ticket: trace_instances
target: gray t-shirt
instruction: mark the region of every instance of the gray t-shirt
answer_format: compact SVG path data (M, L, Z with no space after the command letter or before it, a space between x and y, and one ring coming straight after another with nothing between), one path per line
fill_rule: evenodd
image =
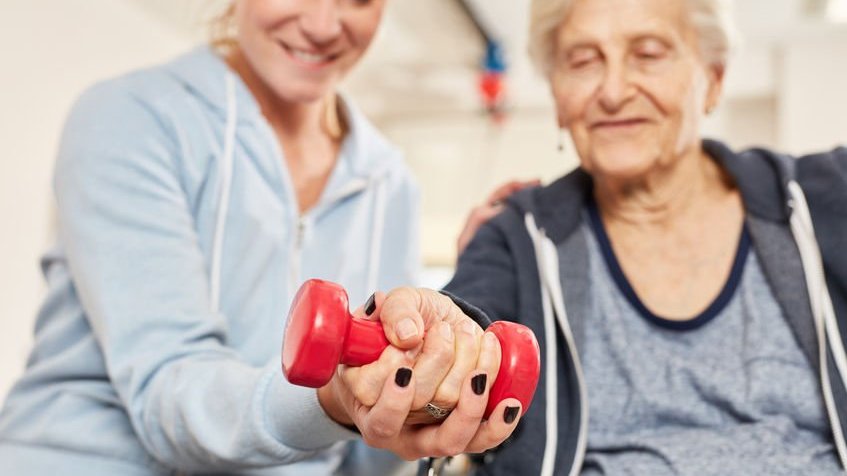
M674 323L651 314L638 299L620 269L597 217L589 216L583 231L587 234L590 250L591 310L585 324L585 339L580 351L586 378L590 410L587 453L582 475L818 475L843 474L835 454L816 373L799 346L768 285L745 231L732 274L723 292L703 314L684 324Z

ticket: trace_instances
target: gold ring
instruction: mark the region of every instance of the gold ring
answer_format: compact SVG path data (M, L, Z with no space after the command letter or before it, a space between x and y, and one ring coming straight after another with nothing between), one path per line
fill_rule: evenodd
M448 409L442 408L430 402L425 405L424 409L429 415L437 420L445 419L452 411L452 409Z

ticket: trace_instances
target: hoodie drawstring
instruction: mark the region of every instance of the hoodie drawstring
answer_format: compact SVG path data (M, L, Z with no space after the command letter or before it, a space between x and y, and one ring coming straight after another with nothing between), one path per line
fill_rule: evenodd
M544 452L540 474L542 476L550 476L554 473L558 441L557 368L557 353L555 320L550 302L550 296L542 266L544 261L541 241L544 239L543 232L537 229L533 216L528 213L525 217L526 226L530 233L534 246L539 273L543 314L545 350L545 378L546 382L545 391L545 428L546 432Z
M792 180L788 185L788 190L791 197L790 204L793 211L790 218L791 230L799 249L817 333L819 353L819 361L824 398L837 450L843 467L847 468L847 446L841 425L837 407L834 402L828 368L827 347L827 336L829 340L829 346L843 385L847 374L847 361L843 345L838 341L839 329L831 299L827 286L820 250L815 235L813 224L805 195L797 182Z
M220 311L220 290L222 275L221 267L226 217L228 212L234 163L234 155L237 109L235 89L235 80L232 73L226 73L225 78L226 99L227 107L223 153L219 169L219 199L213 243L210 283L210 291L211 309L214 314Z
M536 225L534 217L528 212L525 216L525 225L534 245L541 289L545 331L546 359L546 420L547 434L541 474L545 476L555 473L555 460L557 449L558 423L556 351L556 319L564 336L568 352L574 366L579 392L580 416L579 431L575 455L569 474L574 476L580 473L587 445L588 397L582 368L573 333L568 320L559 274L558 255L555 246Z
M371 244L369 255L368 271L365 291L371 292L376 291L378 287L379 270L381 257L381 249L383 233L385 222L386 193L385 191L386 183L382 179L376 188L374 200L374 221L372 229Z

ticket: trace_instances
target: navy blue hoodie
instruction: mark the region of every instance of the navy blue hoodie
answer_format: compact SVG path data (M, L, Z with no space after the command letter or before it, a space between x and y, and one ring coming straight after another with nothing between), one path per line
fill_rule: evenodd
M493 320L513 320L527 325L538 335L542 358L542 373L533 404L510 439L484 457L478 473L491 475L540 474L546 453L555 474L578 474L585 454L587 434L587 399L578 352L589 295L588 252L584 234L579 233L583 212L592 189L592 178L580 168L547 186L523 190L509 199L507 209L482 227L459 259L457 272L445 291L479 308ZM745 220L769 283L793 332L819 374L834 442L843 466L847 460L843 429L847 427L847 361L843 347L847 331L847 148L797 159L758 148L736 153L717 141L703 141L703 149L729 173L739 187L745 207ZM556 414L552 422L546 412L551 394L555 396Z

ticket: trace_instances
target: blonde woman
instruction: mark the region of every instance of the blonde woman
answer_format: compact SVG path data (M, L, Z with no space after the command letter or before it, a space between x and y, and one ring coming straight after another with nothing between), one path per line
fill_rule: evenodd
M365 446L362 441L412 459L438 453L445 440L461 451L480 451L501 442L515 426L480 426L480 417L449 418L440 425L405 426L409 413L440 394L462 395L462 407L482 414L489 385L470 387L478 356L482 372L491 372L499 358L499 346L484 346L480 329L459 312L421 339L425 329L408 320L395 333L414 353L391 348L375 364L340 373L320 391L288 385L279 368L279 347L289 304L301 281L314 276L343 284L354 302L363 302L371 292L414 282L417 265L417 188L399 155L349 101L336 95L336 86L367 49L381 20L385 0L237 0L222 21L224 36L163 66L139 71L93 86L76 103L66 125L54 176L59 220L58 245L41 262L50 289L36 323L35 344L24 375L9 394L0 417L0 466L7 475L134 475L188 473L326 474L333 472L388 475L400 460ZM427 308L395 306L396 313L426 319ZM383 302L379 294L357 312L372 315Z

